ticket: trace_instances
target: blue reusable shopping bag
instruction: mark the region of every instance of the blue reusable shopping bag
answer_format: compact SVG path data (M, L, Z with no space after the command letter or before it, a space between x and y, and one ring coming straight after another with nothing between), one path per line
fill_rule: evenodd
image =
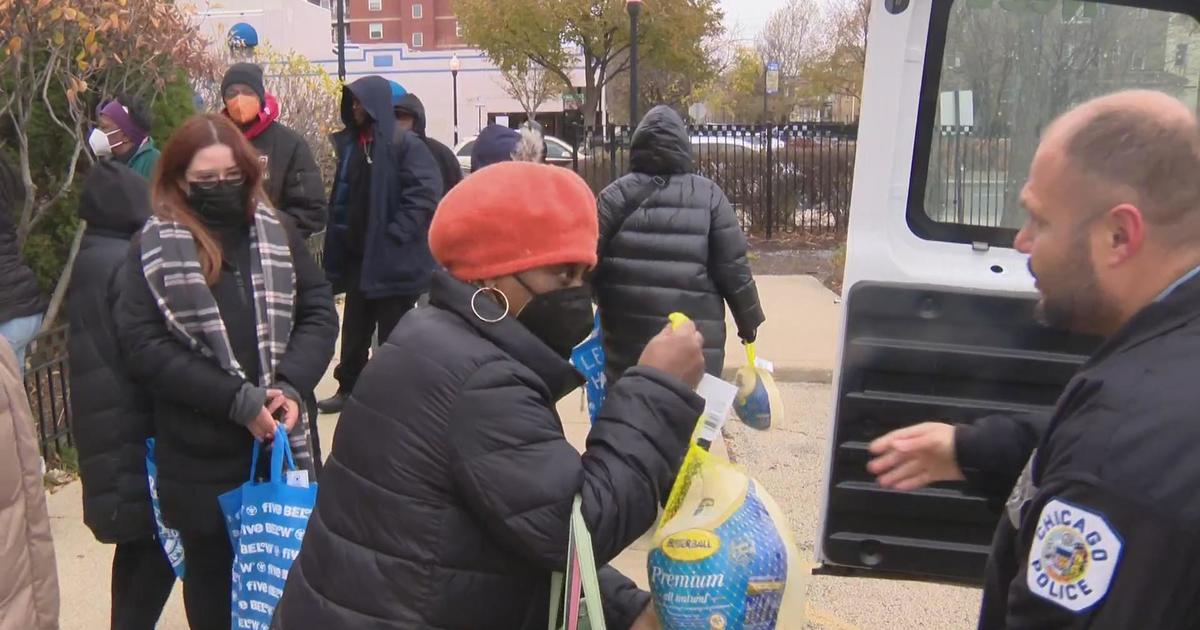
M180 537L179 532L166 526L162 517L157 489L157 470L155 456L155 438L147 438L146 443L146 469L153 514L160 543L176 575L180 579L184 578L185 566L185 556Z
M571 360L575 368L586 378L585 389L590 420L594 423L605 398L606 390L606 383L605 370L606 356L603 346L599 315L597 312L595 319L594 330L588 338L573 350Z
M281 425L277 430L271 453L270 480L256 483L254 477L261 445L255 442L251 468L251 480L218 498L229 525L234 554L232 585L232 629L268 630L275 608L282 594L291 565L299 553L310 515L316 501L317 485L311 482L305 487L289 485L283 479L285 457L290 470L296 470L286 432Z

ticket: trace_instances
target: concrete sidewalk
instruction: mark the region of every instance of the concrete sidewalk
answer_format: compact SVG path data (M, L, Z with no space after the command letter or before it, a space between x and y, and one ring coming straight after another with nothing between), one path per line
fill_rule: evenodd
M840 312L835 295L810 276L763 276L758 279L759 291L768 319L759 332L758 348L761 356L775 362L777 379L781 381L827 381L832 370ZM82 522L81 485L76 481L59 489L48 497L58 564L62 605L61 626L62 630L95 630L108 627L112 546L97 543ZM581 390L566 397L559 406L567 438L578 450L583 448L590 425L583 403L583 395ZM637 542L611 564L646 588L646 557L650 544L648 535ZM178 583L159 624L158 630L187 630ZM744 364L744 353L736 337L736 330L730 319L727 365L731 371ZM324 452L328 454L332 448L338 416L323 416L319 420ZM337 383L331 376L336 360L317 389L318 400L336 392ZM725 454L722 442L714 446L714 452ZM798 623L785 624L781 628L801 628Z
M837 296L813 276L758 276L756 280L766 319L758 334L756 345L759 356L775 363L775 380L783 382L831 382L837 347L841 310ZM746 357L731 316L727 321L726 367L724 376L731 381L733 371L745 365Z

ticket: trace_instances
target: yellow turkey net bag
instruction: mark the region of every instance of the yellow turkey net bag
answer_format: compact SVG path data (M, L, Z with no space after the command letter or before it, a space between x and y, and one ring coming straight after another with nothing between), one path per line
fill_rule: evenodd
M651 592L664 630L769 630L802 627L808 574L793 542L786 517L766 490L738 467L692 443L653 538L654 546L647 560Z

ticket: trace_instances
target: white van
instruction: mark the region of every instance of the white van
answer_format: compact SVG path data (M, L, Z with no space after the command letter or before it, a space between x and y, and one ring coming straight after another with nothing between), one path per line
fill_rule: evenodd
M1083 100L1122 89L1149 88L1171 93L1190 104L1200 103L1200 0L873 0L849 232L843 320L825 494L816 554L825 571L869 571L920 575L968 582L980 580L1004 497L974 495L962 484L943 484L910 494L882 490L865 470L868 442L887 431L931 418L965 423L989 414L1043 410L1052 407L1060 391L1097 341L1036 325L1031 315L1036 296L1025 257L1012 248L1013 237L1025 218L1016 201L1042 130L1058 115Z

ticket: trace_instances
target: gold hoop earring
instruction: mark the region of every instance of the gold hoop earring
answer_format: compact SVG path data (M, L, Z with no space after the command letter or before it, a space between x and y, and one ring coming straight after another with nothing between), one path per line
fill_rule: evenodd
M510 308L509 300L504 292L494 287L481 287L472 295L471 302L471 308L473 313L480 321L490 324L495 324L501 322L508 316ZM480 312L476 303L477 298L482 294L488 294L492 293L499 296L503 303L503 312L499 317L491 319L483 316Z

